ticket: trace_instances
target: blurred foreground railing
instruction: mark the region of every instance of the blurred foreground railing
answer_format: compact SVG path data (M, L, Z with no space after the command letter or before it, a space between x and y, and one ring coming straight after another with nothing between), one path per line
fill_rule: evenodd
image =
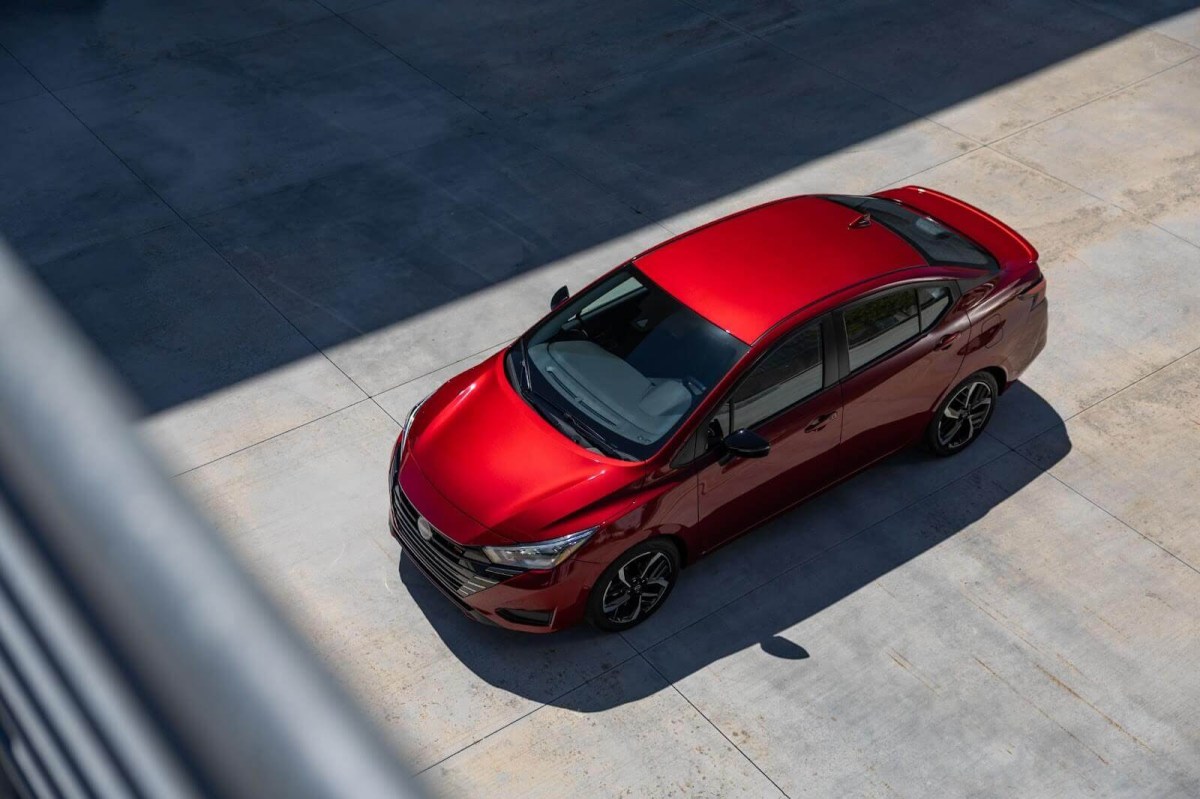
M215 530L184 500L133 433L131 406L91 349L0 243L0 771L0 795L86 797L400 797L413 795L402 765L232 558Z

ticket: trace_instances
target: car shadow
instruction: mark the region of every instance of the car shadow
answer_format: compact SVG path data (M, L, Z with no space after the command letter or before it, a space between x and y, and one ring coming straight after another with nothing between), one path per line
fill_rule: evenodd
M638 699L736 652L752 647L802 668L804 660L820 657L788 630L960 533L1038 478L1044 470L989 434L955 457L938 458L919 448L903 451L776 519L687 568L668 603L649 621L622 635L628 648L613 646L612 636L585 625L550 635L525 634L482 625L461 615L403 555L399 569L403 584L449 650L483 681L531 700L584 712L600 711ZM1048 454L1047 468L1071 451L1064 422L1039 394L1018 383L1006 393L996 413L996 427L1003 431L1016 419L1037 418L1051 423L1036 437L1039 455ZM625 659L645 655L664 680L625 685L619 690L590 690L582 683L620 664ZM721 616L737 602L752 602L728 621ZM563 671L575 669L581 674L574 684L564 684ZM686 633L686 645L672 646L672 638Z

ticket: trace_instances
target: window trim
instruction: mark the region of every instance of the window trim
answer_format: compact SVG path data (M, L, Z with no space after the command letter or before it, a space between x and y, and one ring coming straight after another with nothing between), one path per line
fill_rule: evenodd
M858 296L835 309L830 314L834 320L833 326L838 346L837 360L840 382L856 375L891 357L924 337L933 333L952 311L961 297L961 289L956 280L949 278L921 278L900 283L890 284ZM849 307L882 294L907 288L917 291L926 286L941 286L949 289L950 301L946 308L933 324L865 363L852 370L849 364L849 342L844 320L844 313ZM918 325L920 328L919 300L918 298Z

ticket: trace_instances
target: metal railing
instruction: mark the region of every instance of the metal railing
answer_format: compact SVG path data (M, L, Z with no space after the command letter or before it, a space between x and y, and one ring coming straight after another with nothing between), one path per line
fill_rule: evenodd
M415 795L401 762L237 563L214 528L180 495L132 430L133 407L93 350L0 243L0 770L0 796L127 797L402 797Z

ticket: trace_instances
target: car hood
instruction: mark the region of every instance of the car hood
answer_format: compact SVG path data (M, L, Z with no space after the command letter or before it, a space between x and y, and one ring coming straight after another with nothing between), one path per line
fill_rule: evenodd
M640 475L640 465L610 459L577 446L530 407L509 383L504 367L502 352L448 382L424 403L410 432L409 451L424 477L447 501L491 532L520 543L547 540L597 523L617 494ZM454 529L442 532L456 539Z

